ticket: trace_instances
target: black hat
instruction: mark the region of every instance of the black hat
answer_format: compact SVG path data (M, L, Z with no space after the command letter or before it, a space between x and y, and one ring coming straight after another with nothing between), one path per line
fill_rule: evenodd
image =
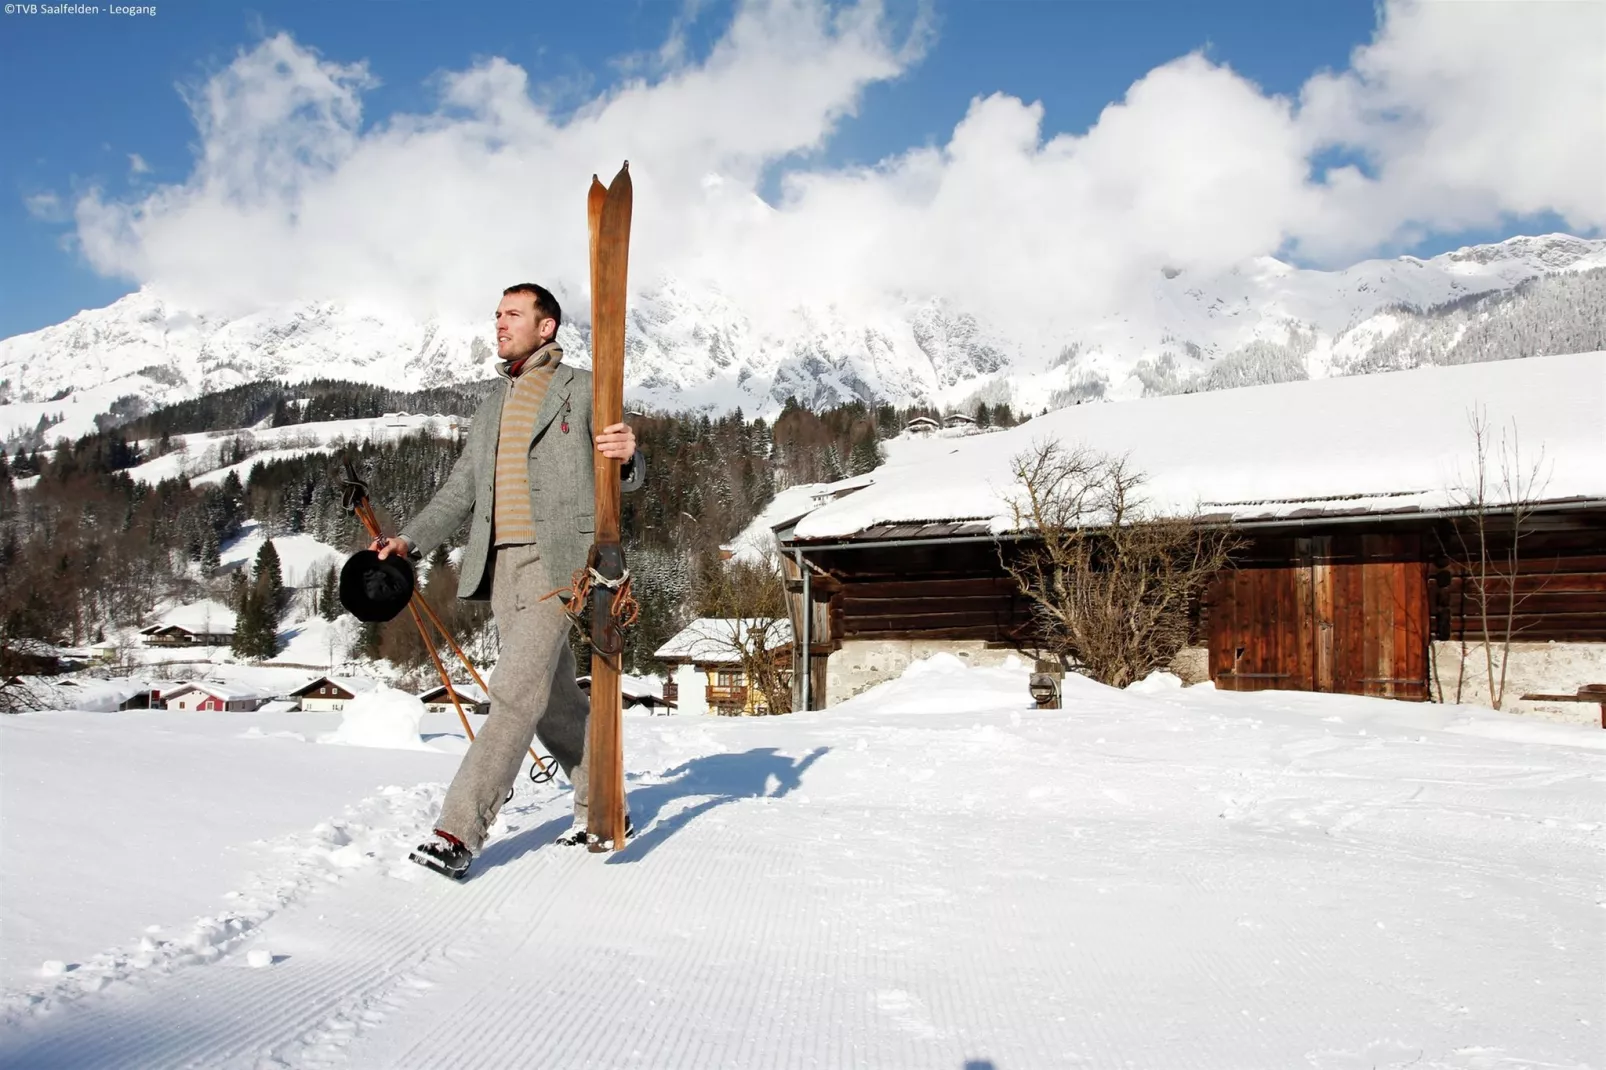
M339 585L339 597L343 606L360 620L372 623L390 621L408 605L414 589L414 572L411 564L404 556L394 553L381 560L377 551L366 549L352 554L342 568Z

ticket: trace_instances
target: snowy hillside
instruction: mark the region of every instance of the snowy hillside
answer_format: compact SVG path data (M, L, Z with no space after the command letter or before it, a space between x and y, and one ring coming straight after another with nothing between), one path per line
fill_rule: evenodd
M790 395L813 407L868 397L898 403L958 404L977 397L1032 410L1082 397L1125 397L1469 358L1452 352L1465 322L1448 338L1433 334L1451 304L1484 294L1507 295L1531 279L1606 269L1606 242L1553 235L1517 238L1434 257L1368 261L1338 272L1306 271L1267 257L1211 279L1166 270L1107 322L1079 325L989 323L971 311L910 295L903 303L865 310L797 308L783 321L757 323L721 294L670 284L632 299L627 377L634 402L671 408L700 406L772 415ZM264 379L338 378L412 389L485 378L495 363L489 324L402 320L328 303L268 310L229 321L173 306L156 293L142 291L53 327L0 341L0 437L59 414L73 427L85 427L123 398L122 409L156 406ZM1543 337L1522 330L1490 341L1485 357L1597 349L1606 346L1606 273L1595 272L1584 295L1545 298ZM578 364L587 362L585 330L566 323L560 338Z
M172 451L126 471L132 480L152 484L185 475L192 484L220 483L232 472L244 483L253 465L318 453L338 452L346 444L395 442L418 432L447 439L467 427L467 421L453 416L397 414L369 419L335 420L270 427L238 428L172 436ZM70 436L87 433L92 427L78 430L76 425L62 423L59 432ZM247 454L246 459L233 464L223 464L227 451ZM156 443L144 440L137 445L150 452Z
M328 745L341 714L40 713L0 719L0 807L28 819L0 823L6 925L0 931L0 1064L19 1068L292 1067L972 1067L1231 1067L1243 1070L1600 1066L1606 1035L1601 1009L1604 732L1465 708L1321 694L1218 692L1157 677L1121 692L1073 677L1064 711L1028 709L1025 665L975 670L942 655L832 710L767 719L626 715L625 752L637 839L615 856L554 847L571 810L567 785L520 782L467 882L454 885L405 861L408 848L426 834L462 748L453 717L431 716L395 749Z

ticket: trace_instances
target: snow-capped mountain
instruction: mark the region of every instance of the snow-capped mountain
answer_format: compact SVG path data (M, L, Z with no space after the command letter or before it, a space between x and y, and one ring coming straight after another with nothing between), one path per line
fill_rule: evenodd
M886 301L872 313L802 307L761 325L719 293L672 283L634 297L627 332L627 383L633 404L775 412L790 395L813 407L860 399L959 406L980 399L1032 410L1092 397L1117 398L1448 362L1606 348L1606 241L1550 234L1467 248L1428 259L1371 260L1341 271L1309 270L1264 257L1208 279L1165 269L1121 313L1068 332L998 322L939 300L910 297ZM227 319L175 306L148 288L49 328L0 341L0 436L60 416L59 435L91 431L98 414L157 406L256 380L348 379L412 389L485 378L495 362L489 323L403 320L326 301ZM566 323L560 337L572 361L588 363L585 328Z

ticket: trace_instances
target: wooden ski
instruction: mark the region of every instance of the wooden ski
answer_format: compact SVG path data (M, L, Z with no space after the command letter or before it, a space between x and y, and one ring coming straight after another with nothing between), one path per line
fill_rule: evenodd
M625 845L626 818L622 745L621 704L622 633L614 610L628 593L620 533L620 462L595 453L595 536L589 564L594 571L590 595L590 630L592 653L588 739L589 790L588 835L591 851L621 850ZM629 232L632 212L632 188L627 161L606 189L594 174L588 197L592 305L593 431L623 421L623 374Z

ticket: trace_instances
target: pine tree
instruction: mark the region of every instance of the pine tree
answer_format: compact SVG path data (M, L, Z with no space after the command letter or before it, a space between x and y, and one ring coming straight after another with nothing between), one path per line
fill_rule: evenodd
M382 640L382 625L372 622L363 622L356 644L361 655L370 659L377 659L381 656Z
M322 584L320 596L320 607L321 615L325 620L334 621L339 619L343 608L339 600L338 587L338 569L331 563L325 574Z
M254 587L246 585L242 587L241 601L236 610L236 625L231 644L231 651L237 656L244 658L257 658L261 647L262 620L258 595Z
M284 591L280 561L271 539L265 540L256 558L254 581L255 590L260 601L265 625L275 633L282 620L284 601Z
M17 493L13 479L11 467L6 458L4 451L0 449L0 522L3 522L13 514Z
M204 572L212 572L219 568L221 564L219 540L216 534L209 528L205 533L202 540L199 556L200 563Z
M862 437L852 448L849 459L849 472L853 475L868 474L882 463L882 449L873 433Z
M839 453L834 443L826 447L823 459L823 478L825 482L834 482L842 479L844 476Z

